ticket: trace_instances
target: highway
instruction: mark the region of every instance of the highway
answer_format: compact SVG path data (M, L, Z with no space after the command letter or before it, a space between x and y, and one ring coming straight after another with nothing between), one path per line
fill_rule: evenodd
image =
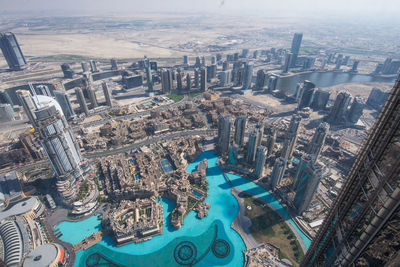
M123 147L99 152L91 153L87 153L83 156L89 159L103 157L127 152L144 146L161 142L178 138L188 136L193 136L198 135L202 136L207 135L214 135L216 132L216 130L193 130L189 131L185 131L172 133L160 136L155 136L139 142Z

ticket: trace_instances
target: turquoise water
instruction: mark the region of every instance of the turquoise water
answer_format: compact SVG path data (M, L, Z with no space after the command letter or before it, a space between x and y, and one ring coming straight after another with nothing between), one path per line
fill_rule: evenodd
M193 172L197 167L198 163L207 158L208 162L207 179L209 183L209 195L205 201L211 205L208 216L202 219L196 219L196 212L190 212L185 219L185 223L179 230L175 230L170 226L168 216L175 207L175 203L165 199L160 199L163 209L164 221L163 234L155 237L148 241L137 244L130 244L120 247L115 247L110 236L105 237L102 241L87 250L79 251L76 255L76 260L74 266L97 266L112 263L125 266L181 266L182 259L186 259L196 266L243 266L244 259L242 252L245 248L245 244L237 232L233 230L230 226L238 212L238 203L231 193L231 188L216 163L218 158L214 151L202 152L198 159L187 167L187 172ZM62 240L74 244L91 234L90 229L93 233L99 230L100 223L95 216L81 222L63 222L56 226L63 233ZM307 247L312 242L301 232L290 218L286 211L272 195L252 182L239 176L228 174L234 186L263 198L267 201L287 218L298 231ZM176 260L177 255L183 257Z
M263 199L273 207L285 217L296 230L302 239L304 243L307 248L311 245L311 241L301 230L294 222L290 217L286 210L279 202L274 196L264 189L253 182L242 177L237 175L226 173L234 186L240 189L248 192L254 195Z
M101 224L100 226L101 221L97 219L97 216L93 215L93 216L85 220L77 222L67 221L61 222L54 228L57 229L58 227L63 235L60 238L62 241L70 243L74 245L80 242L86 237L88 237L94 233L101 230Z

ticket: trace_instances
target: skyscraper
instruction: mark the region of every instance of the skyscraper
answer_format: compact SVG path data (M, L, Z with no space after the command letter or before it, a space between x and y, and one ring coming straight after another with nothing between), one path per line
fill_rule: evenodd
M144 59L145 68L146 72L146 76L148 89L148 93L151 94L154 92L153 85L153 81L152 76L150 63L148 58L146 56Z
M89 72L89 64L86 62L81 62L82 72L84 73Z
M283 148L281 152L281 157L285 158L285 160L286 160L290 159L293 153L298 136L298 132L301 120L301 116L294 114L291 119L287 133L286 133L284 141Z
M264 70L261 70L257 71L256 85L256 89L259 90L264 90L267 84L268 77L266 71Z
M314 164L314 161L311 156L307 155L307 156L302 157L296 173L294 185L294 189L296 193L294 199L293 203L296 208L298 214L302 214L306 210L307 210L318 187L319 183L321 179L322 171L322 166L318 164Z
M75 93L80 106L80 108L81 112L85 113L86 116L89 115L89 110L83 93L82 88L79 87L75 89Z
M254 62L248 62L245 66L244 77L242 90L246 90L251 88L252 78L253 74Z
M346 113L351 100L351 94L345 91L341 91L337 96L328 118L330 122L334 124L343 122L345 119Z
M226 115L221 114L219 117L218 123L218 127L217 150L219 153L219 155L223 155L229 152L230 136L231 133L232 119L230 114L224 114Z
M270 75L269 75L267 84L268 92L271 92L275 90L277 85L278 80L278 76L277 76L273 74L272 74Z
M207 69L203 67L200 70L200 88L201 92L204 92L208 90L207 77Z
M256 154L256 155L255 174L257 178L259 178L263 177L265 164L267 158L268 152L267 148L261 145L257 147Z
M11 105L9 104L0 104L0 122L6 122L15 120L14 111Z
M272 189L274 189L281 183L282 179L284 176L286 168L286 162L285 158L281 157L277 158L276 158L271 176L270 183Z
M90 60L89 63L90 63L91 71L92 73L99 72L99 70L98 70L96 61L92 60Z
M64 116L61 108L57 101L48 96L36 95L33 99L28 91L21 90L17 92L19 96L24 108L29 108L33 102L33 109L25 110L26 112L31 114L32 121L31 122L41 139L43 148L46 152L57 178L56 186L59 194L64 201L68 202L74 199L78 191L77 186L77 181L82 179L85 167L82 163L82 157L79 148Z
M197 67L194 71L194 86L195 88L199 88L200 80L200 73L198 68Z
M191 78L189 73L187 73L186 78L186 90L189 91L190 91L191 87Z
M302 85L300 98L299 99L298 108L300 109L305 107L309 107L311 103L314 92L315 86L316 85L307 80L305 80Z
M264 128L262 124L260 124L256 126L250 134L249 136L247 152L247 157L246 159L249 164L255 163L254 162L256 154L256 150L261 144L261 140L262 142Z
M106 82L103 82L102 85L103 92L107 106L112 107L113 107L113 105L111 95L111 91Z
M91 104L91 109L93 109L99 106L98 105L98 104L96 96L96 92L94 88L90 85L89 84L86 88L87 93L89 97Z
M353 63L352 67L351 72L355 73L358 72L357 69L360 61L359 60L355 60Z
M61 66L62 71L64 76L64 78L71 79L73 78L75 74L74 69L73 71L69 64L65 63L64 62Z
M285 55L284 64L282 66L282 73L287 73L289 71L290 65L293 59L293 55L292 53L288 53Z
M20 47L16 38L14 34L10 32L6 33L0 33L0 47L5 58L10 69L14 71L23 69L27 63Z
M176 79L177 81L177 89L180 93L181 92L183 91L183 87L182 76L183 74L179 68L177 71Z
M294 67L296 66L297 58L299 54L300 49L303 35L302 33L295 33L292 42L291 51L292 55L290 63L290 67Z
M189 64L188 57L189 56L185 55L183 57L183 63L184 65L188 65Z
M238 117L237 117L234 124L235 128L234 137L234 141L239 147L239 148L243 145L244 141L244 137L246 128L246 123L247 117L245 116L240 116Z
M73 109L72 108L70 101L67 95L67 94L64 93L59 91L54 91L55 98L56 100L59 104L64 114L66 119L69 120L73 119L75 117L75 113Z
M110 60L111 68L111 70L118 70L118 65L117 60L113 58L113 59Z
M312 139L307 148L307 153L315 156L315 162L319 156L325 141L325 139L329 129L329 125L323 121L315 131L314 135Z
M219 86L228 86L226 85L230 84L231 76L231 72L229 71L220 71L218 77L219 75Z
M317 89L317 91L315 92L311 106L313 109L314 110L323 110L325 109L330 97L330 92L322 90L323 89Z
M161 75L162 91L164 94L169 93L170 93L173 88L173 85L172 74L171 70L162 69L161 71Z
M357 123L361 116L362 116L364 107L365 107L365 103L364 99L358 96L355 96L352 104L348 113L348 117L349 121L353 123Z
M398 115L400 111L400 77L396 83L378 117L349 172L341 191L331 206L327 215L305 256L301 266L390 266L396 266L394 259L398 256L398 243L400 231L399 219L400 213L400 144L399 140L400 124L400 119Z

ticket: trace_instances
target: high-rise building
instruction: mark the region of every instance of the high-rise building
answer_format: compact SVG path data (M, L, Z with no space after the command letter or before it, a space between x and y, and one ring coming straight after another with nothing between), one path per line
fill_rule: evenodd
M189 64L188 57L189 56L185 55L183 57L183 63L184 65L188 65Z
M254 163L256 154L256 150L261 144L261 140L262 142L264 128L262 124L258 124L260 125L257 125L249 135L247 153L247 157L246 159L249 164L250 164Z
M234 137L234 143L238 145L240 147L242 146L244 142L244 138L246 127L247 117L245 116L241 116L237 117L234 123L235 128Z
M222 66L222 70L225 71L229 69L229 61L224 61Z
M52 96L52 95L51 91L47 85L41 84L39 85L32 86L30 87L31 93L32 95L36 94L41 95ZM33 89L36 92L32 92Z
M345 119L346 113L351 100L351 94L345 91L340 91L342 92L339 92L334 103L334 105L331 110L329 117L329 121L334 124L343 122Z
M20 47L16 38L14 34L10 32L6 33L0 33L0 47L9 67L11 70L15 71L23 69L26 65L27 63Z
M348 120L353 123L357 123L361 116L362 116L364 107L365 107L365 103L364 99L359 96L355 96L357 97L354 97L353 103L352 103L348 113Z
M216 64L216 60L215 56L212 56L211 59L211 63L212 65Z
M146 76L148 89L148 93L151 94L154 92L153 85L153 81L152 76L150 63L148 58L146 57L145 56L144 61L146 72Z
M315 162L319 156L324 144L326 136L329 130L329 125L323 121L315 131L314 135L312 139L307 148L307 153L315 156Z
M69 120L74 119L75 115L75 113L71 105L69 98L67 94L59 91L54 91L55 98L56 100L59 104L61 108L66 119Z
M165 94L170 93L173 88L172 72L173 71L164 69L162 70L161 71L161 76L162 92Z
M201 66L201 61L199 56L197 56L195 60L195 64L194 67L196 68L200 68Z
M255 174L257 178L259 178L263 177L264 173L265 163L268 156L268 151L266 147L260 145L260 146L257 147L256 153Z
M259 90L264 90L267 84L268 78L268 76L265 70L261 70L257 71L256 85L256 89Z
M218 129L217 150L219 153L219 155L223 155L229 152L230 136L231 133L232 119L230 114L222 114L219 116L218 123Z
M190 91L191 87L191 78L189 73L187 73L186 78L186 90L189 91Z
M294 67L296 66L297 58L299 54L300 49L303 35L302 33L295 33L292 42L291 51L292 55L290 63L290 67Z
M57 101L48 96L36 95L33 99L28 91L20 90L16 93L18 93L21 102L24 108L29 108L33 101L33 109L25 110L28 113L32 114L32 119L31 123L39 134L44 149L52 166L57 178L56 184L58 193L62 197L64 201L68 202L72 200L76 197L78 191L76 182L82 179L86 167L82 164L83 160L79 148L64 116L61 108ZM30 101L26 102L30 97Z
M270 183L272 189L274 189L280 184L285 173L287 161L282 157L278 157L280 158L276 158L271 176Z
M201 65L205 67L206 65L205 61L205 57L203 55L201 58Z
M200 70L200 88L201 92L204 92L208 90L207 77L207 69L203 67Z
M111 68L111 70L118 70L118 65L117 60L113 58L113 59L110 60Z
M81 62L82 72L85 73L89 72L90 71L89 68L89 64L86 62Z
M299 99L298 107L299 109L307 107L309 107L311 103L313 96L315 88L315 84L307 80L305 80L302 85L301 87L301 91Z
M97 62L93 60L90 60L89 62L91 69L91 71L92 73L99 72L97 65Z
M197 67L194 71L194 86L195 88L199 88L200 82L200 72L198 68Z
M268 92L271 92L275 90L277 85L278 79L279 77L273 74L269 75L267 84Z
M345 56L342 62L343 65L347 66L350 60L350 56Z
M247 57L249 53L249 49L242 49L241 57L244 58L246 58Z
M181 92L183 91L183 87L182 76L183 74L179 68L177 71L176 79L177 81L177 89L180 93Z
M374 125L369 132L369 136L362 146L357 157L350 170L340 192L330 208L326 217L307 252L301 266L397 266L398 260L398 242L400 238L400 227L399 223L400 211L400 144L399 140L400 128L400 119L398 115L400 111L400 79L399 77Z
M94 88L90 85L86 87L86 91L89 97L89 98L91 105L91 109L93 109L99 106L98 105L98 104L96 96L96 92Z
M61 66L62 71L64 76L64 78L71 79L73 78L75 74L74 69L73 71L69 64L65 63L64 62Z
M111 96L111 94L112 96L111 91L109 87L106 82L103 82L102 85L103 93L105 98L106 104L107 106L112 107L113 107L113 105Z
M270 133L268 134L267 143L268 155L269 157L272 153L274 149L276 138L276 129L274 128L270 128Z
M14 111L11 105L9 104L0 104L0 122L6 122L15 120Z
M285 158L287 160L291 158L297 141L298 136L298 132L301 120L301 116L294 114L291 119L288 130L285 136L283 147L281 153L281 157Z
M246 90L251 88L252 79L253 75L254 62L249 62L245 65L244 76L243 85L242 90Z
M314 163L312 156L306 154L301 160L298 166L298 169L296 173L294 184L294 189L296 193L294 199L293 203L296 208L297 213L300 215L307 210L318 187L322 174L322 166Z
M391 58L387 58L384 62L382 68L382 74L387 74L387 73L389 69L393 59Z
M79 87L75 89L75 93L80 106L80 108L81 112L85 113L86 116L89 115L89 110L83 93L82 88Z
M311 108L313 108L313 110L325 110L330 97L330 92L321 89L317 89L317 90L314 94L313 100L311 104Z
M221 73L220 71L218 75L219 77L219 86L223 87L228 85L230 84L231 76L231 72L229 71L221 71Z
M12 107L14 104L13 102L7 91L0 91L0 103L6 104L10 104Z
M353 63L352 67L351 72L355 73L359 71L357 69L360 61L359 60L355 60Z
M378 110L380 110L388 98L389 92L385 92L381 90L378 88L373 88L368 98L367 103L370 106Z
M287 73L289 71L290 65L293 59L291 58L293 58L293 54L291 53L287 53L285 56L284 64L282 66L282 73Z

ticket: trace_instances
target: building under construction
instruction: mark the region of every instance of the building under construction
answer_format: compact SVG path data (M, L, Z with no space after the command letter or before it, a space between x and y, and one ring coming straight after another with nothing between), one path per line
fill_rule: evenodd
M301 266L398 266L400 259L398 252L400 247L400 125L400 77L399 77L368 137L361 149L351 169L344 185L302 262Z

